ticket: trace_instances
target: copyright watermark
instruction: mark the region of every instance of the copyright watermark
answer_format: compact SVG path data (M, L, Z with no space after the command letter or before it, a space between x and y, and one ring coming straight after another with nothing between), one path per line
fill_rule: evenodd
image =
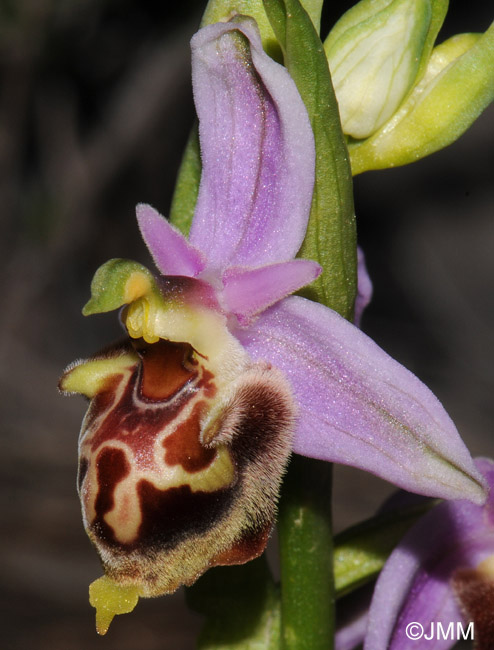
M405 628L406 636L411 640L451 640L455 641L466 640L474 640L474 623L472 622L465 624L461 622L451 622L447 624L440 622L431 622L426 629L420 622L409 622Z
M415 622L410 622L406 627L406 634L409 639L414 640L418 640L422 638L424 634L424 630L423 626L419 623Z

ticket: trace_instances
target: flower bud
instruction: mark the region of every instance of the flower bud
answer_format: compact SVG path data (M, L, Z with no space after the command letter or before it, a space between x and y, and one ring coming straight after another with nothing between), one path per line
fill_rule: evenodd
M338 101L343 132L357 139L367 138L386 122L395 112L413 84L418 71L431 20L430 0L363 0L342 16L324 43L336 96Z
M365 141L349 144L353 175L372 169L379 169L407 164L443 148L457 139L475 120L494 98L494 24L483 34L463 34L452 37L434 49L427 65L425 72L394 116L378 131Z

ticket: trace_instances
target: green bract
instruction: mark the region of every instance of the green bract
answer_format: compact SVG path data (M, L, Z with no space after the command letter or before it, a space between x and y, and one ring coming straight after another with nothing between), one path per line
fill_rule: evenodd
M197 646L198 650L275 650L280 650L280 605L279 590L272 577L265 555L246 564L232 567L219 567L207 573L194 585L186 590L187 604L195 611L207 617L199 637Z
M431 0L383 0L371 3L365 0L344 15L330 33L324 44L338 101L343 131L354 138L367 138L391 117L398 107L415 80L419 67L431 20Z
M335 536L334 543L334 573L336 598L344 596L375 578L394 548L412 525L438 501L436 500L417 500L408 504L404 503L401 507L380 513L369 519L349 528Z
M372 169L379 169L407 164L443 148L456 140L494 99L494 23L483 35L467 34L454 36L434 49L424 74L394 116L369 138L361 142L349 143L353 175Z

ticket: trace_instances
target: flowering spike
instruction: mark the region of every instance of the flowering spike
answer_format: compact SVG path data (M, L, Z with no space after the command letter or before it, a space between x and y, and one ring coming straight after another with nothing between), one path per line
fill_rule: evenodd
M96 271L86 315L123 307L119 316L128 333L126 341L89 360L70 366L61 380L61 390L84 393L91 398L80 436L79 488L85 528L100 553L106 577L100 592L133 586L140 597L172 592L181 584L191 584L210 566L244 563L262 553L272 526L281 481L290 451L356 465L406 487L435 496L468 498L480 504L484 497L483 481L451 422L431 393L414 377L386 355L358 329L322 305L287 295L318 274L319 266L307 260L293 261L307 227L314 177L315 143L305 107L288 72L265 55L253 21L237 17L233 22L204 27L193 39L193 68L195 99L199 116L203 166L200 195L189 242L167 226L151 208L138 207L138 215L144 238L157 262L171 274L154 276L138 263L114 259ZM98 609L99 628L104 631L113 615L129 603L117 589L115 603ZM370 290L363 283L361 297L364 304Z

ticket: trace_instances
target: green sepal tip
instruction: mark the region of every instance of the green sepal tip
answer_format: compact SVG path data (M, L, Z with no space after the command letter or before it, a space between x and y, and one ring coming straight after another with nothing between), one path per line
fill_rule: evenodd
M150 292L154 293L158 292L153 276L150 271L137 262L118 258L114 258L105 263L96 271L91 284L91 298L83 308L82 312L84 316L112 311L141 297Z

